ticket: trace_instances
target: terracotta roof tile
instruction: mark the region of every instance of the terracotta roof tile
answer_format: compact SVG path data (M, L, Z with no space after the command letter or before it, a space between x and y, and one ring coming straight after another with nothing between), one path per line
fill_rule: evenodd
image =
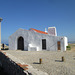
M31 28L30 29L39 33L45 34L49 34L43 31L38 30Z

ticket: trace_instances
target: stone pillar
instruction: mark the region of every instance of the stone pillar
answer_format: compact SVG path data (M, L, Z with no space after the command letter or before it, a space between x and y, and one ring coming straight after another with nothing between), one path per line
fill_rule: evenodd
M0 18L0 51L1 49L1 21L4 19Z

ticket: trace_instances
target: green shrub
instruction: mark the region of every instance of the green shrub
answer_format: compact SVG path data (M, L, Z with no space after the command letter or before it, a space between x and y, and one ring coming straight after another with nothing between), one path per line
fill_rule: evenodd
M67 50L71 50L71 46L66 46Z

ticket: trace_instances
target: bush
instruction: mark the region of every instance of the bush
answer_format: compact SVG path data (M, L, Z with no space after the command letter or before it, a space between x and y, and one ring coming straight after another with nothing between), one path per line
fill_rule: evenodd
M71 46L66 46L67 48L67 50L71 50Z

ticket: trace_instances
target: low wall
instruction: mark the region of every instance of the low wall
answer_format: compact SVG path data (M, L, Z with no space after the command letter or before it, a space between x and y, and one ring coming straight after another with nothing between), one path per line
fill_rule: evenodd
M6 72L10 75L26 75L28 74L24 73L24 69L22 68L13 61L3 53L1 51L0 53L0 60L2 64L2 68L3 67L5 72Z

